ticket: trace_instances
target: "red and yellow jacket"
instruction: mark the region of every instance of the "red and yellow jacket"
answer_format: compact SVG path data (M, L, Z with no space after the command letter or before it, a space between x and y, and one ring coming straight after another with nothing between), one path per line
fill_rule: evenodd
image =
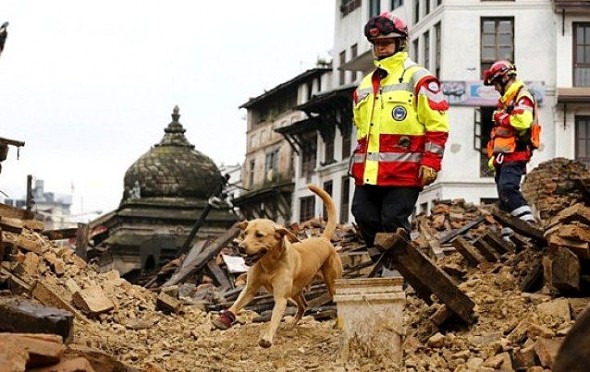
M428 71L410 60L406 52L399 52L392 56L375 62L376 69L365 77L353 94L353 113L354 123L357 129L357 145L351 160L351 172L357 185L366 185L421 187L418 175L420 166L424 165L439 171L448 135L448 121L447 116L448 104L444 98L439 81Z
M533 96L527 88L522 80L515 80L508 88L499 101L498 108L494 113L493 118L495 125L491 132L490 139L487 150L489 157L496 156L503 153L503 162L526 161L530 160L532 153L531 140L539 142L538 137L539 133L533 133L532 136L537 138L531 139L531 128L536 120L535 115L535 101Z

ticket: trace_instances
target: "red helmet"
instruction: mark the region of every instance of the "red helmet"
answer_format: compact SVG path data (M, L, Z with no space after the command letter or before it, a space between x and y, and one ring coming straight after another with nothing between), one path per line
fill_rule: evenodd
M408 28L406 22L400 18L395 16L390 12L386 11L377 16L371 17L366 24L364 28L364 33L368 40L371 42L376 39L395 38L401 38L406 39L408 36Z
M515 65L506 60L499 60L492 65L489 69L484 71L484 85L488 86L493 85L495 80L502 78L505 76L516 76L517 72Z

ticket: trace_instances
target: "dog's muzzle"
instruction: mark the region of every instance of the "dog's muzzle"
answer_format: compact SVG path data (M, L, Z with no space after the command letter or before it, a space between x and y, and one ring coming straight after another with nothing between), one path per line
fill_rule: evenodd
M255 254L251 255L246 254L241 256L244 258L245 263L247 266L251 266L253 265L261 259L267 252L266 250L263 250Z

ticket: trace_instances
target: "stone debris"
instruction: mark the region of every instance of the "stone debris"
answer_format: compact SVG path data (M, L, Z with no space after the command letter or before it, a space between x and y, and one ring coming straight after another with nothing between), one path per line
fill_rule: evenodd
M536 190L535 205L547 243L546 248L534 237L516 233L506 240L499 235L504 225L497 221L490 206L476 206L461 200L441 200L434 204L430 215L417 219L411 237L415 247L431 258L473 302L476 321L469 325L457 318L434 295L427 301L418 297L412 286L406 289L404 355L402 365L386 358L376 361L360 353L354 361L340 358L341 334L336 324L333 304L323 299L326 290L314 282L305 297L314 304L296 328L288 326L289 310L272 348L262 349L256 345L266 312L272 308L272 297L262 293L246 311L239 314L235 327L223 332L211 328L210 317L233 301L243 285L244 275L227 273L221 254L236 254L233 242L221 248L211 261L219 268L233 288L223 288L208 263L184 281L169 287L148 289L128 282L115 271L99 272L98 266L80 259L72 248L59 246L44 235L38 224L11 220L2 225L0 245L0 301L24 299L52 308L67 311L73 318L73 336L66 344L56 331L19 331L0 329L11 337L0 335L0 364L12 371L23 371L34 363L45 363L34 368L65 371L153 371L302 371L307 370L330 371L542 371L550 370L562 341L588 303L587 260L579 246L588 245L586 203L578 179L585 180L587 175L578 167L557 159L559 165L543 164L541 168L546 176L555 177L553 169L574 169L576 175L565 184L558 179L543 189L529 187L526 181L523 189ZM365 277L373 270L365 247L354 226L339 226L333 243L341 254L347 278ZM290 226L301 237L319 235L323 226L321 220ZM182 263L180 256L155 283L159 285L168 279ZM36 345L37 349L19 347L28 343ZM474 252L472 258L461 250L465 248ZM541 176L534 170L530 179Z

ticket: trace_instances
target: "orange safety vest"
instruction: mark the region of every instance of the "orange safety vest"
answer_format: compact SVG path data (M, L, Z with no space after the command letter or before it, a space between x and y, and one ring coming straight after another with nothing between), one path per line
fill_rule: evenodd
M514 83L515 85L513 89L509 89L500 100L500 105L507 116L501 123L496 123L490 134L490 139L487 145L487 154L489 158L498 154L504 154L504 160L529 160L533 150L540 148L540 142L541 126L538 121L538 112L536 102L534 97L526 87L523 82L519 80ZM532 111L533 118L528 127L520 130L512 126L511 120L530 108L527 105L517 106L523 97L527 97L533 104Z

